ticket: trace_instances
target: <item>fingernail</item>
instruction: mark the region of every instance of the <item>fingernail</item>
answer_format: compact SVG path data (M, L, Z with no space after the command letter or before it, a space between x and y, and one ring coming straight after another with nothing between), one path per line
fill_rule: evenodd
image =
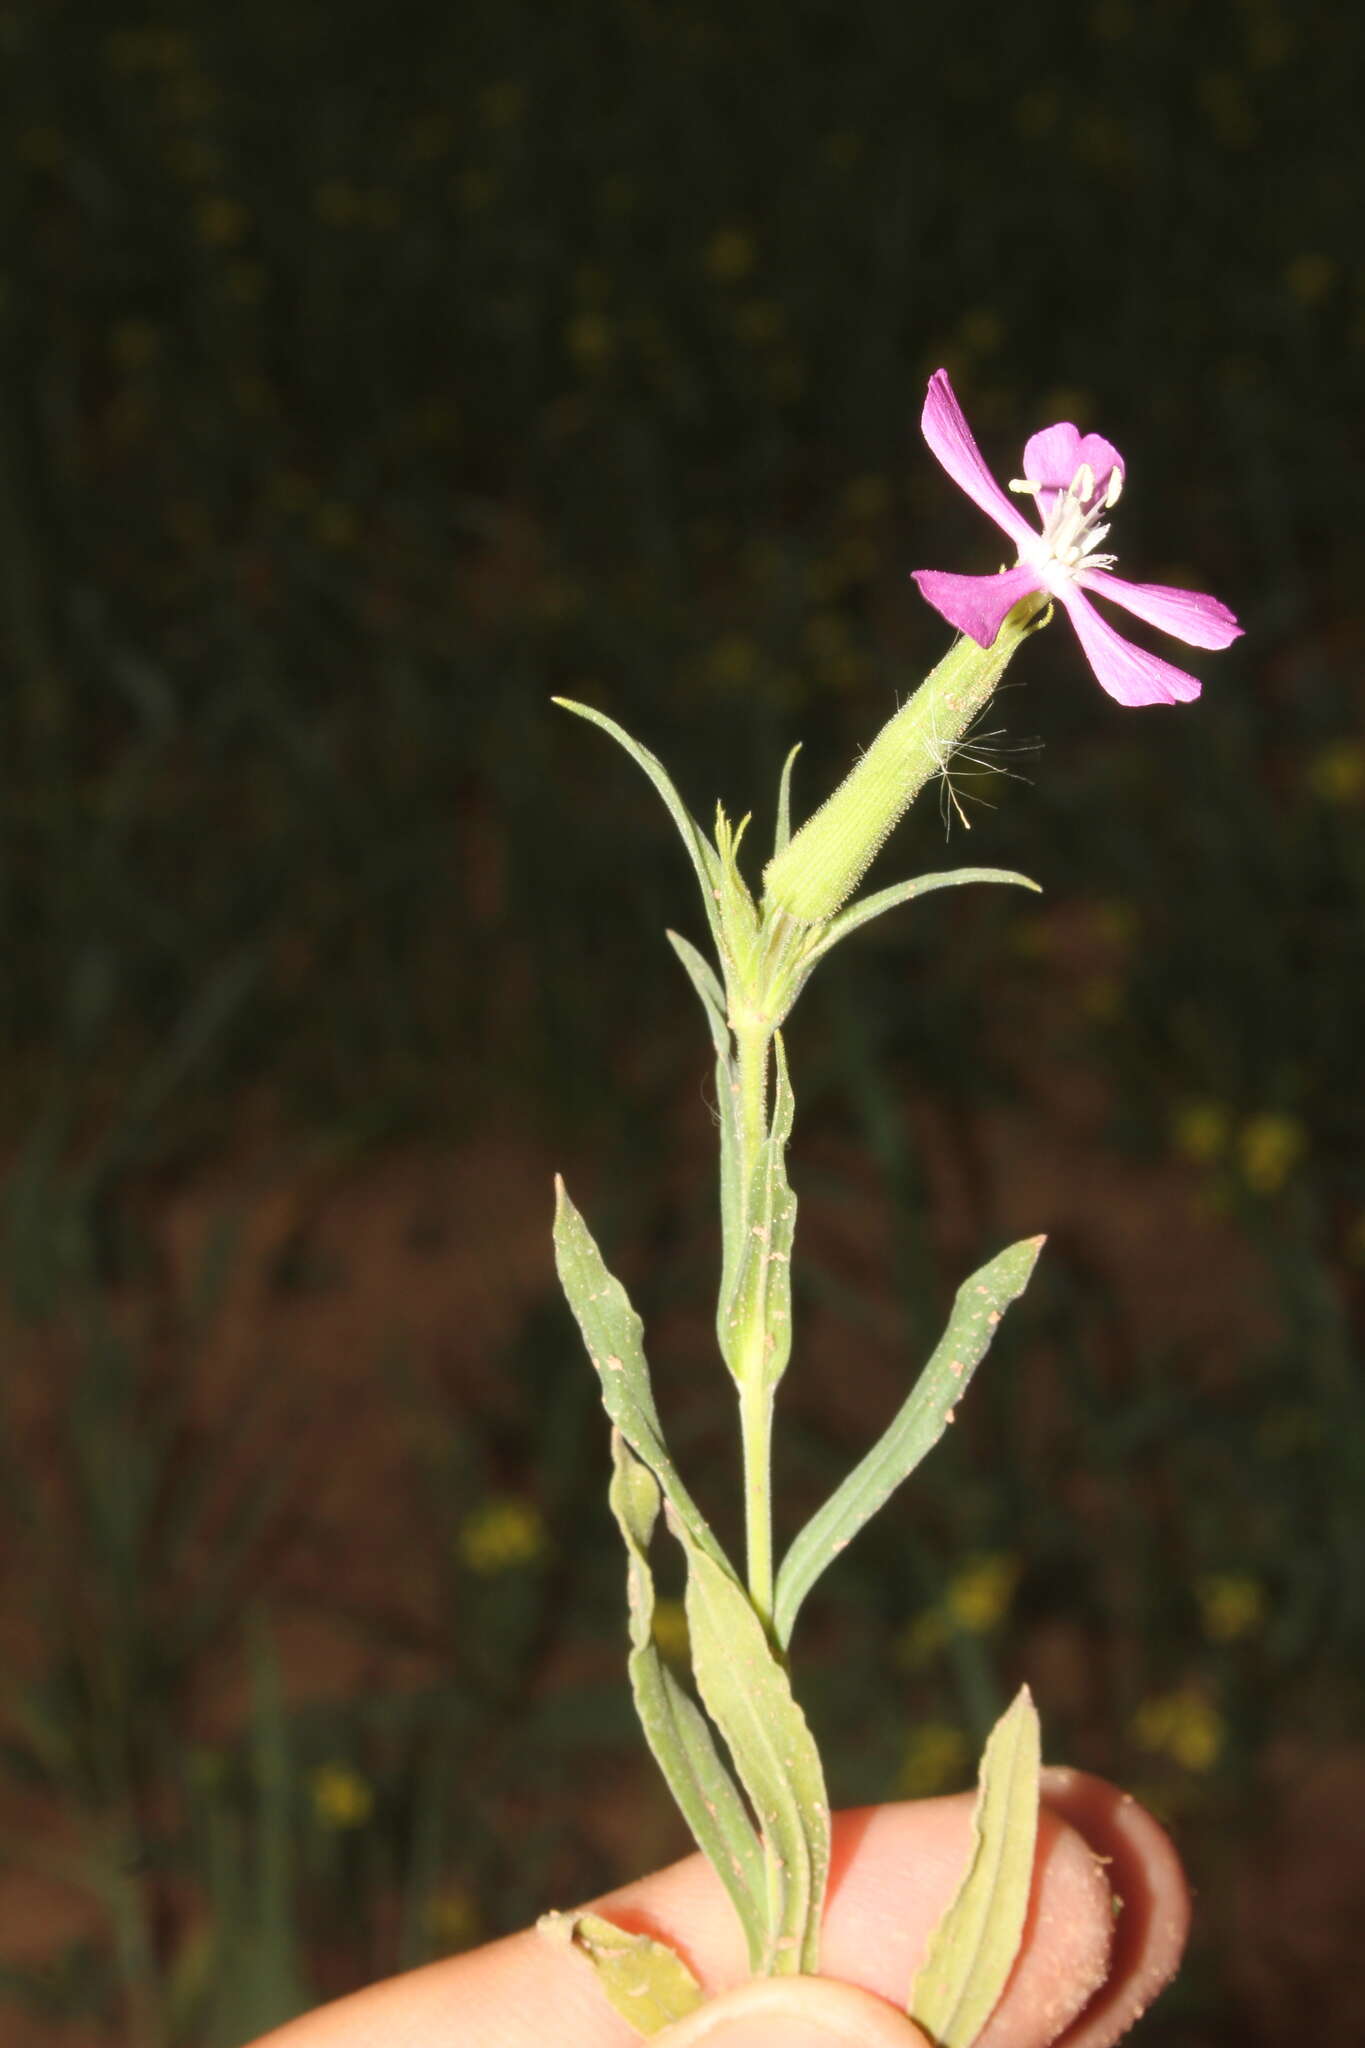
M755 1981L708 2003L690 2018L656 2037L655 2048L929 2048L921 2031L887 2003L858 1988L820 1977Z

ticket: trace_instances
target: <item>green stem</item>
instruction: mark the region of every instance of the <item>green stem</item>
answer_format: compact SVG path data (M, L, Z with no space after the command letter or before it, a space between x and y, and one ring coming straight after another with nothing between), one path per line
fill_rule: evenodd
M774 1595L771 1495L772 1390L764 1384L764 1333L756 1332L757 1341L742 1362L738 1377L743 1456L748 1590L755 1609L767 1629L771 1629ZM742 1243L746 1242L753 1225L757 1165L767 1134L767 1088L772 1029L766 1019L735 1025L740 1103L740 1167Z
M771 1504L771 1445L774 1402L772 1390L755 1374L740 1388L740 1414L743 1450L748 1590L752 1606L771 1635L774 1603L774 1581Z

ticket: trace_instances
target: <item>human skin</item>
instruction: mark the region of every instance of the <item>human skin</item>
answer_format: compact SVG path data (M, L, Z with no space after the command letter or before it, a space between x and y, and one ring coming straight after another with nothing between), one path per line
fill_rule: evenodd
M824 1926L821 1979L749 1980L739 1928L724 1892L704 1859L695 1855L611 1894L594 1907L621 1925L666 1939L681 1952L714 2001L654 2040L663 2048L824 2048L929 2048L924 2036L903 2017L906 1992L931 1930L957 1886L969 1852L972 1799L964 1796L849 1811L835 1816L831 1881ZM1106 2048L1121 2037L1175 1971L1189 1925L1188 1891L1174 1849L1156 1822L1128 1796L1084 1773L1048 1769L1044 1777L1034 1881L1023 1945L1004 1993L975 2048ZM267 2036L256 2048L548 2048L630 2048L640 2037L607 2006L590 1967L529 1931L382 1983L304 2016Z

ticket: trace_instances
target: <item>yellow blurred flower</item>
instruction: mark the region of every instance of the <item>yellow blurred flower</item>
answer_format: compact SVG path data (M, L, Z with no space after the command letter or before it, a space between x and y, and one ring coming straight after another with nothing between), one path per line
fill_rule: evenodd
M228 295L240 304L254 304L259 302L265 293L266 277L264 270L258 265L247 263L238 263L231 266L224 281Z
M1318 305L1328 296L1338 276L1338 266L1332 258L1321 252L1303 252L1293 258L1286 267L1284 275L1286 285L1291 295L1305 305Z
M574 315L565 327L565 341L568 351L581 370L596 370L608 363L615 351L615 333L611 322L600 312L585 310Z
M1262 1112L1247 1119L1238 1133L1237 1148L1239 1165L1246 1183L1258 1194L1272 1195L1281 1188L1306 1150L1307 1136L1301 1123L1294 1117L1274 1112Z
M200 239L210 246L229 247L237 245L246 237L250 224L250 217L244 205L228 197L219 195L206 198L200 202L195 211L196 226Z
M203 183L223 176L226 162L222 152L217 146L201 137L192 135L179 138L167 149L167 162L174 175L189 183Z
M1226 1724L1219 1710L1203 1693L1190 1686L1150 1698L1138 1708L1132 1723L1132 1738L1144 1749L1167 1756L1184 1769L1198 1774L1213 1768L1221 1754L1226 1740Z
M1041 87L1024 94L1016 104L1014 112L1014 127L1021 138L1030 141L1042 140L1053 132L1056 126L1060 109L1059 95L1054 88Z
M1127 0L1099 0L1091 14L1089 23L1092 33L1103 40L1118 41L1130 34L1135 24L1134 12Z
M555 574L546 577L535 589L533 601L537 617L549 625L563 624L580 615L585 608L586 598L582 585L567 575Z
M470 167L458 173L450 180L450 191L453 199L466 213L475 213L485 210L492 202L497 193L498 181L494 173L482 168Z
M401 209L396 195L386 188L376 188L363 195L360 204L362 218L368 226L381 232L390 230L396 227L401 217Z
M997 314L989 308L977 308L965 314L959 324L959 337L965 347L980 354L990 353L999 347L1004 337L1003 323Z
M1097 933L1102 940L1117 951L1128 951L1136 937L1139 926L1138 912L1133 904L1118 898L1101 900L1094 906L1094 922Z
M957 1628L973 1633L986 1633L1000 1623L1009 1607L1020 1573L1019 1561L1003 1553L988 1553L968 1561L949 1582L944 1602L947 1616Z
M1365 799L1365 746L1353 741L1339 740L1319 750L1308 764L1307 779L1314 793L1325 802L1343 806L1359 806Z
M374 1795L372 1787L359 1773L347 1765L331 1763L319 1767L310 1775L309 1788L315 1815L325 1826L341 1831L363 1826L370 1818L374 1809Z
M340 551L353 545L357 536L358 528L355 514L349 506L338 501L326 501L319 507L316 517L316 530L319 541L327 548Z
M454 124L447 114L438 113L420 116L410 124L407 137L407 148L410 159L416 162L431 162L443 155L451 146L454 136Z
M671 1662L683 1663L687 1660L690 1646L690 1637L685 1609L681 1601L674 1599L659 1599L655 1606L652 1627L653 1639L664 1657Z
M508 1495L487 1502L464 1519L458 1531L457 1545L460 1556L469 1569L481 1576L491 1576L538 1561L547 1546L544 1525L538 1510L530 1503Z
M870 521L882 518L890 508L892 500L891 486L885 477L874 473L867 473L851 479L844 489L840 501L840 511L855 521Z
M110 346L114 361L121 370L131 373L144 369L157 358L160 350L160 332L152 323L144 319L128 318L117 322L111 331Z
M29 126L19 136L17 146L21 159L38 169L53 170L63 162L67 153L66 141L59 131L48 123Z
M526 113L529 101L528 89L524 83L515 79L504 79L488 85L480 94L480 109L485 125L495 129L506 129L519 123Z
M328 179L315 188L313 196L314 208L320 218L329 225L339 227L353 224L358 215L357 194L345 179Z
M1203 1576L1194 1583L1205 1634L1212 1641L1221 1643L1234 1641L1259 1629L1265 1620L1266 1602L1264 1588L1254 1577L1238 1573L1212 1573Z
M741 634L735 633L722 636L711 647L707 661L707 668L713 680L723 685L740 688L752 685L757 679L763 664L762 652L757 642Z
M760 299L749 299L736 310L735 327L740 338L753 345L758 346L775 341L784 333L785 317L782 306L775 301Z
M632 211L636 202L636 190L632 180L620 174L613 174L604 179L599 189L599 199L603 210L609 214L621 217Z
M433 1896L428 1905L425 1916L429 1933L444 1949L453 1950L467 1947L477 1940L482 1930L482 1919L477 1902L470 1891L461 1884L452 1884Z
M1078 992L1082 1013L1093 1021L1102 1023L1111 1021L1120 1013L1125 986L1119 978L1111 975L1096 975L1086 978Z
M1258 124L1249 102L1243 80L1234 73L1220 72L1206 75L1199 83L1198 98L1209 119L1209 124L1219 145L1231 149L1245 148L1254 140L1258 131Z
M917 1672L931 1664L941 1651L948 1638L948 1627L941 1609L936 1606L922 1611L901 1631L896 1643L896 1662L904 1669Z
M769 368L767 381L772 395L780 402L786 403L799 398L806 389L807 377L804 364L794 353L787 352L776 359Z
M707 243L704 253L705 268L717 282L732 283L748 275L753 268L756 258L756 249L752 236L738 226L727 226L717 231Z
M913 1730L908 1738L896 1781L896 1790L902 1797L913 1798L930 1796L958 1783L970 1766L971 1752L966 1736L960 1729L949 1724L927 1723Z
M1267 15L1247 25L1247 45L1249 59L1255 68L1264 70L1278 67L1288 55L1294 43L1294 33L1288 24L1272 15Z
M1187 1104L1178 1111L1174 1120L1172 1136L1175 1149L1184 1157L1198 1164L1207 1164L1218 1158L1227 1147L1231 1126L1230 1113L1224 1105L1210 1101L1195 1101Z
M861 157L865 147L864 137L857 130L843 129L829 133L822 146L822 152L827 164L836 171L845 172L851 170Z
M1271 1457L1289 1456L1301 1450L1314 1448L1321 1442L1322 1422L1318 1413L1304 1404L1283 1403L1273 1408L1262 1418L1257 1431L1258 1447L1264 1455Z

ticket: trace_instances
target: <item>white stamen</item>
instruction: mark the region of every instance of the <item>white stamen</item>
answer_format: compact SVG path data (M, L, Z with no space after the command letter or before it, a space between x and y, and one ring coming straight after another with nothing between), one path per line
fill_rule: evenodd
M1118 502L1124 483L1124 472L1116 465L1111 471L1104 499L1105 510L1112 509Z

